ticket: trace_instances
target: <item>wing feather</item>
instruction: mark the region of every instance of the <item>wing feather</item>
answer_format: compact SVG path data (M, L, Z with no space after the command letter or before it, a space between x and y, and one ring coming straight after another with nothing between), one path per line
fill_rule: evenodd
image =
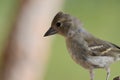
M116 56L116 54L119 54L120 56L120 47L112 43L98 39L93 39L88 41L87 39L86 41L88 45L88 50L92 52L91 56Z

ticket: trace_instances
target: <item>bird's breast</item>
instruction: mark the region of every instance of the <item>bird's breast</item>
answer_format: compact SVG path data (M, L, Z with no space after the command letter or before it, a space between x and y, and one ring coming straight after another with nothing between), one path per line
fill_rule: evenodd
M73 60L78 64L79 64L83 67L87 69L91 68L93 66L89 66L91 65L87 62L87 56L85 56L85 52L86 52L83 48L82 50L82 45L77 44L75 41L72 41L66 40L66 43L68 51Z

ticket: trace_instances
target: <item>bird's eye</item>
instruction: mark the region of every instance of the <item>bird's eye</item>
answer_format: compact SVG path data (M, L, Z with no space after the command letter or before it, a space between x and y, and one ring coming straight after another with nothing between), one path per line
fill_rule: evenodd
M57 27L61 27L62 26L61 22L57 22L56 25Z

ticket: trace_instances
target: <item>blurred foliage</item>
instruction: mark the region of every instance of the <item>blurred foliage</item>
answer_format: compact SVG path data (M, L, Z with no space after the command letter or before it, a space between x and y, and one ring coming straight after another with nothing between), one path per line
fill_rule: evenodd
M120 0L66 0L65 7L64 5L64 10L65 12L77 17L84 23L84 27L90 32L96 36L100 38L114 43L120 45L120 35L119 37L120 31L119 32L120 28ZM78 65L71 59L66 49L65 41L63 37L59 36L56 36L53 42L52 50L51 54L52 53L48 67L47 73L45 79L46 80L88 80L90 79L89 74L89 72ZM111 75L109 80L113 80L111 79L120 74L120 62L115 62L111 67ZM106 74L105 70L103 69L98 69L96 70L95 71L95 80L105 80Z

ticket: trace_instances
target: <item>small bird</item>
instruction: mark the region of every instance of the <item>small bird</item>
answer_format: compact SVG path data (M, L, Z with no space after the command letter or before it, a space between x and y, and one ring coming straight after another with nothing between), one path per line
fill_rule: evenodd
M110 75L110 66L113 62L118 61L120 60L120 47L114 44L107 41L105 41L95 37L90 33L83 28L83 24L77 18L72 16L68 14L66 14L62 12L58 12L54 18L51 24L51 26L47 32L45 33L44 37L56 34L60 34L61 35L65 38L68 51L72 58L75 62L83 67L88 70L89 70L90 74L90 80L94 80L94 69L103 68L105 69L107 73L106 80L108 80Z

